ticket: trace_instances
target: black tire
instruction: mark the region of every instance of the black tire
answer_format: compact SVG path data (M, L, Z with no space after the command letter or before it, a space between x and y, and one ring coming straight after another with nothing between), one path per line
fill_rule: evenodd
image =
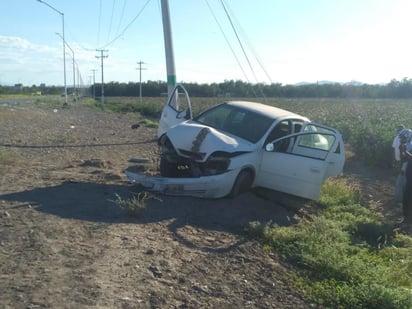
M230 198L234 198L237 196L247 192L250 190L253 182L253 176L251 172L246 170L242 170L237 176L231 191L229 195Z
M173 168L173 167L165 158L161 157L159 166L160 174L163 177L171 177L173 176L175 171Z

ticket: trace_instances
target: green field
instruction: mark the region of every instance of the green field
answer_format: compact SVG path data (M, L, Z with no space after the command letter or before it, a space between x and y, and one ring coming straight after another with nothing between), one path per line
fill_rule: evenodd
M266 99L255 99L254 101L276 106L309 117L312 121L327 125L338 129L342 134L348 149L355 155L357 159L372 165L384 167L390 165L392 153L391 145L397 127L400 123L408 127L412 127L412 100L371 99L295 99L270 98ZM148 117L155 121L159 118L162 107L166 103L166 98L143 98L141 103L139 98L123 97L107 97L106 102L106 109L114 110L122 112L138 112L144 117ZM192 107L195 115L208 107L228 99L224 98L191 98ZM231 101L238 98L230 98Z

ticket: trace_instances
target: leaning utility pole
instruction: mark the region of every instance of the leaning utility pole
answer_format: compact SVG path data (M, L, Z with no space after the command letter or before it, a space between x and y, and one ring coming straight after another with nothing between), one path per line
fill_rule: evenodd
M168 93L169 97L170 97L175 87L176 83L176 72L175 68L173 48L172 39L172 33L171 28L169 7L168 0L161 0L161 4L163 27L164 37L165 51L166 61L167 77ZM179 104L175 101L173 103L175 107Z
M142 75L141 72L142 70L146 70L146 68L142 68L142 64L146 64L144 62L140 61L136 63L139 65L139 68L136 69L140 71L139 74L140 78L139 83L139 94L140 100L142 103L142 90L141 75Z
M108 50L96 49L96 51L100 52L100 56L96 56L96 58L100 58L101 60L101 99L102 107L104 107L104 81L103 64L103 59L108 57L108 55L104 55L104 52L108 52Z

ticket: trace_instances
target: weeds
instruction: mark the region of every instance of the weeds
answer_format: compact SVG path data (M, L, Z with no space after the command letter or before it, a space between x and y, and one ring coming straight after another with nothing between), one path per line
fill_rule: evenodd
M126 200L121 198L117 193L116 196L116 200L114 201L122 210L126 211L129 215L133 217L137 217L141 216L146 208L147 204L147 201L151 199L156 199L161 200L156 197L146 192L141 192L136 195L133 195L132 198Z
M381 223L373 212L359 204L359 193L356 188L339 179L326 183L321 197L322 211L310 220L288 227L282 227L256 222L250 223L250 232L253 237L257 237L264 243L265 247L275 251L286 261L297 267L297 277L294 281L294 285L303 292L304 290L307 298L323 306L335 308L412 308L412 238L405 235L394 232L392 228Z

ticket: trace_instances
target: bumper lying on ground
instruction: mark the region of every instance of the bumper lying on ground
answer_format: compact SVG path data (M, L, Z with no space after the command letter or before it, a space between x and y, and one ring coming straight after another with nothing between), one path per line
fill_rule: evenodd
M205 198L219 198L227 196L230 192L234 182L237 172L232 170L222 174L210 176L206 176L195 178L176 178L156 176L150 176L138 173L131 172L126 170L125 172L128 178L131 183L138 184L142 186L146 189L153 192L157 192L168 195L185 196L189 196Z

